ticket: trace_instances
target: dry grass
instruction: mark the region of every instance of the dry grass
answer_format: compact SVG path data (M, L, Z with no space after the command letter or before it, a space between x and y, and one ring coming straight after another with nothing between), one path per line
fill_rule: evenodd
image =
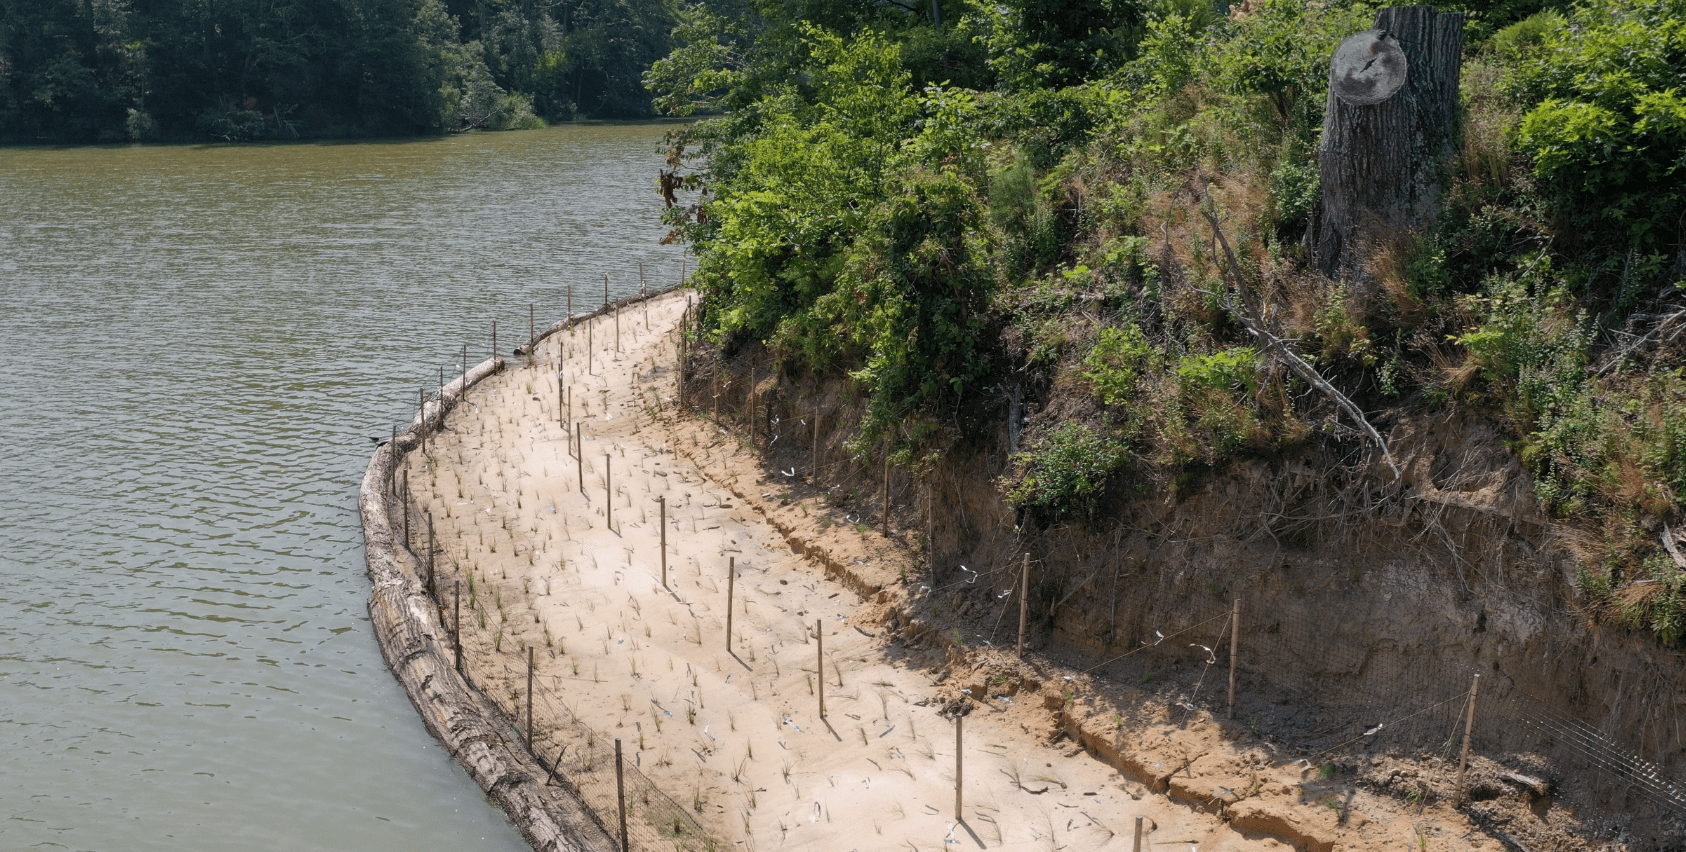
M1413 291L1410 279L1410 269L1413 256L1419 251L1420 239L1417 235L1403 234L1381 247L1373 256L1369 265L1369 271L1377 283L1379 295L1383 298L1393 324L1409 328L1418 327L1427 317L1426 305Z
M1519 119L1520 111L1497 89L1502 72L1499 67L1481 60L1474 60L1466 63L1461 72L1461 88L1467 107L1462 131L1462 143L1457 160L1462 179L1477 187L1495 186L1504 182L1510 169L1511 156L1507 141L1511 129Z

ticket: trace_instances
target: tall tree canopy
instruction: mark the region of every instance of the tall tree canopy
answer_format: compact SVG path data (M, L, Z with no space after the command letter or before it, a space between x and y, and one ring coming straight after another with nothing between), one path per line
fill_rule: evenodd
M670 50L677 6L669 0L0 0L0 139L8 141L105 141L186 138L243 139L412 134L464 129L531 126L542 118L641 117L651 113L640 77L649 65Z

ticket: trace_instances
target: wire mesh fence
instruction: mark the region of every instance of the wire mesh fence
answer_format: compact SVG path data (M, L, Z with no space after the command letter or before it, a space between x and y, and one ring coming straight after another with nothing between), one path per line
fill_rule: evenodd
M1187 610L1155 622L1148 614L1120 626L1113 653L1087 668L1117 681L1157 688L1174 705L1238 719L1311 767L1339 758L1390 756L1422 761L1441 770L1410 794L1458 799L1457 772L1467 729L1470 754L1506 759L1583 788L1610 803L1644 801L1666 813L1686 814L1686 779L1637 753L1618 734L1632 741L1635 731L1608 732L1569 714L1530 690L1497 663L1476 667L1445 658L1427 640L1421 648L1401 648L1363 635L1362 619L1287 611L1240 614L1216 599L1186 601ZM1228 686L1232 664L1238 681L1232 705ZM1674 685L1662 685L1656 692L1673 698L1680 693Z
M1565 704L1531 692L1520 680L1531 680L1496 664L1476 665L1448 657L1442 635L1426 629L1419 644L1407 645L1368 634L1365 628L1395 606L1386 597L1361 602L1357 610L1332 612L1316 596L1266 612L1241 611L1238 636L1231 602L1203 593L1165 596L1164 589L1139 590L1147 596L1176 598L1174 604L1153 609L1118 608L1119 589L1114 578L1112 618L1074 629L1098 638L1098 662L1081 665L1118 682L1149 686L1184 707L1224 716L1232 713L1229 687L1232 638L1236 646L1234 717L1310 763L1354 756L1390 756L1420 761L1445 770L1413 794L1452 797L1466 728L1472 754L1507 758L1583 788L1609 804L1646 804L1686 817L1686 777L1659 764L1663 754L1686 752L1679 705L1686 704L1686 690L1678 683L1642 683L1627 700L1654 702L1653 733L1603 728L1558 709ZM679 400L700 414L737 424L746 398L726 364L703 357L687 364ZM927 602L967 585L988 591L996 616L976 639L991 645L1012 635L1018 603L1016 565L1004 565L978 573L962 567L960 578L925 589ZM847 487L876 468L846 456L830 480ZM816 477L821 467L817 433L813 434Z

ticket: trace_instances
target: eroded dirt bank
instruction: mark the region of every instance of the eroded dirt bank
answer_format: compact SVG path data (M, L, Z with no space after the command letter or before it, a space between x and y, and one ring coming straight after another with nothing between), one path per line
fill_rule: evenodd
M1316 784L1298 788L1301 801L1325 803L1326 822L1301 815L1305 845L1347 848L1352 816L1459 804L1455 766L1472 683L1480 676L1466 797L1458 807L1486 836L1529 850L1677 849L1686 832L1686 743L1680 723L1686 660L1642 632L1595 624L1580 608L1575 556L1588 537L1545 516L1498 431L1473 412L1432 419L1382 418L1404 476L1380 476L1350 442L1316 442L1288 457L1252 460L1170 482L1146 481L1084 523L1045 525L1014 514L995 483L1007 470L1011 418L1060 418L1057 403L1037 411L1000 399L998 433L983 446L942 447L923 471L883 464L880 450L847 451L858 417L847 390L778 373L753 345L720 362L700 355L691 364L690 400L747 437L753 420L762 475L776 484L789 469L793 501L824 492L846 517L878 532L885 484L891 496L889 540L903 549L908 583L881 580L905 601L889 617L906 631L971 647L1013 640L1020 559L1030 553L1029 640L1043 661L1082 672L1058 697L1057 723L1124 770L1248 825L1259 797L1235 794L1252 775L1217 756L1208 772L1196 747L1183 756L1130 743L1135 720L1157 720L1180 729L1208 725L1225 750L1279 762L1295 760ZM1227 719L1228 611L1241 599L1239 674L1233 722ZM976 679L1015 678L985 653ZM1452 849L1474 842L1458 831L1444 838ZM1191 771L1155 778L1164 766L1180 763ZM755 415L746 418L754 375Z
M534 749L547 755L569 745L563 715L622 742L629 762L695 814L715 838L752 848L1129 848L1136 816L1143 816L1146 849L1502 849L1440 799L1407 800L1361 787L1344 768L1241 733L1247 723L1220 721L1201 701L1176 704L1064 659L1040 612L1031 639L1044 649L1020 661L1000 648L1017 630L1000 606L1004 573L974 581L954 566L938 569L937 589L912 525L887 537L864 524L859 504L779 455L780 443L810 452L799 415L760 420L753 435L676 406L674 330L686 298L671 295L556 335L531 360L476 386L406 473L417 509L432 514L437 540L437 584L464 588L463 655L477 684L519 719L531 647L540 690L564 707L538 702ZM965 716L962 821L955 821L955 722ZM1187 667L1207 696L1224 676L1208 650ZM1000 544L977 530L1006 519L985 513L967 522L976 548ZM661 583L660 512L667 509L667 586ZM763 399L778 399L777 380L763 379ZM844 464L834 443L821 459ZM1212 644L1190 634L1175 645ZM728 641L727 586L734 600ZM818 715L823 680L828 714ZM1034 586L1033 612L1046 595Z

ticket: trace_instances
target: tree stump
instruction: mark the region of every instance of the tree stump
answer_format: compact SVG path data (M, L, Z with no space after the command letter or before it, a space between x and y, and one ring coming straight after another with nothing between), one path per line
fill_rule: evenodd
M1373 28L1346 38L1333 56L1319 158L1321 201L1305 236L1315 262L1325 274L1348 282L1364 297L1374 281L1367 264L1373 253L1402 236L1429 228L1438 212L1442 174L1457 139L1457 113L1464 16L1424 5L1380 9Z

